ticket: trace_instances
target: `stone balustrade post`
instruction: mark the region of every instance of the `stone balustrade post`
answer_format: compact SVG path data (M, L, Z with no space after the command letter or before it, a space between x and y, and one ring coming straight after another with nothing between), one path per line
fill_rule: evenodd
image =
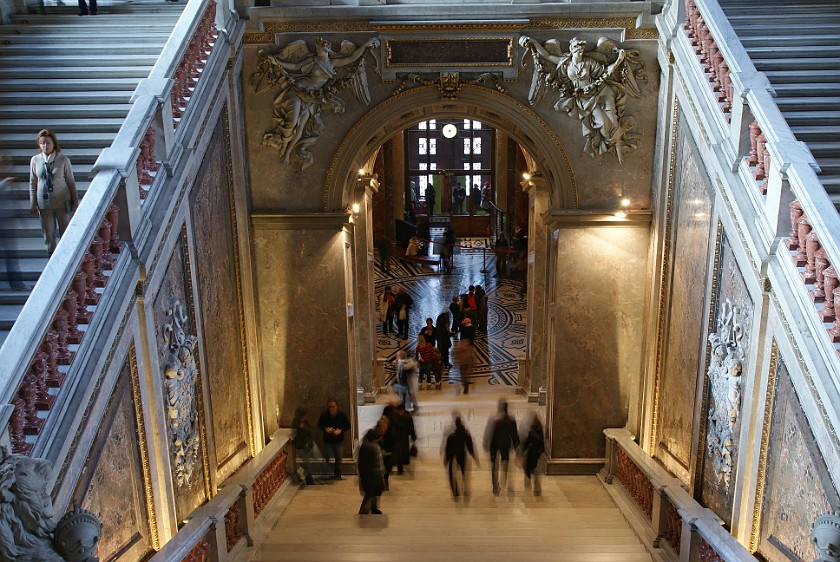
M798 249L799 245L799 231L798 222L803 216L804 212L801 205L798 200L794 200L789 204L790 212L791 229L789 235L789 239L787 243L788 249L794 251Z
M829 331L829 335L833 343L837 343L840 342L840 287L833 289L833 292L834 317L835 317L833 326Z
M812 301L817 302L823 302L825 299L824 284L824 270L830 265L826 251L822 247L814 253L815 265L815 287L811 294Z
M814 230L811 230L805 238L806 260L805 269L802 274L802 278L806 285L814 284L816 280L816 268L815 264L816 258L815 254L821 247L817 234Z
M810 224L806 217L802 216L798 222L798 245L796 249L796 253L793 259L796 266L801 267L805 266L807 262L806 243L806 238L812 229Z
M824 306L818 313L824 322L833 322L835 319L835 307L834 292L840 283L836 269L832 266L828 266L823 272L823 289L825 301Z

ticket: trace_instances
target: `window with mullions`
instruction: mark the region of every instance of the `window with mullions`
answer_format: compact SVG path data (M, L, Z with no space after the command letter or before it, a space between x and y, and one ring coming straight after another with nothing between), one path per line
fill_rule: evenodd
M435 119L421 122L405 131L406 191L406 201L414 203L417 214L428 214L426 193L431 185L436 194L433 213L473 215L486 213L480 207L477 196L484 184L491 181L493 174L493 150L494 130L480 122L468 119ZM462 188L464 193L459 195L458 186Z

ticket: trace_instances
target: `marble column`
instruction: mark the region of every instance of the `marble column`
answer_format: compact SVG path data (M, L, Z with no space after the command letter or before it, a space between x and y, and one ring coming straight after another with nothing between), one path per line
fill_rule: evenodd
M353 299L351 303L354 317L355 330L353 334L357 391L363 394L357 397L360 402L373 403L379 390L374 384L374 375L376 367L375 344L376 321L374 287L373 223L372 202L373 193L379 188L379 183L375 178L368 176L358 178L352 211Z
M546 338L548 325L547 316L549 301L548 289L550 281L547 250L550 234L542 217L548 209L548 193L545 181L541 176L535 175L523 186L529 198L528 257L527 295L528 301L528 330L529 340L527 346L529 375L528 380L528 387L523 389L530 401L538 401L540 388L545 386L546 374L548 368Z

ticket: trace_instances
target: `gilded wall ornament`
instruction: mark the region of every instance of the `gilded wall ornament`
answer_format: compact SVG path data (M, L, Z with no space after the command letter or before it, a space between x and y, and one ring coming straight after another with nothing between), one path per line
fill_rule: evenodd
M638 133L632 132L636 122L631 116L625 115L625 105L628 97L641 97L638 81L645 81L644 64L637 49L621 49L615 41L601 37L595 49L586 51L586 41L574 37L570 42L568 53L563 53L559 40L551 39L542 44L530 37L522 36L519 41L520 45L527 49L522 61L524 67L527 54L533 59L534 68L528 102L533 106L543 99L549 90L557 91L559 97L553 107L557 111L562 111L581 122L585 142L584 151L592 157L598 157L611 151L615 153L619 162L623 163L624 155L637 147Z
M454 100L458 98L463 85L478 85L487 82L492 83L495 89L501 93L507 94L507 90L502 83L503 79L501 73L488 72L475 74L475 73L442 72L436 75L423 75L416 73L397 73L396 77L401 81L391 95L395 96L406 90L413 84L428 86L437 86L442 100Z
M733 452L736 436L736 428L739 418L741 402L741 372L745 353L741 343L743 336L743 328L741 324L741 309L729 298L721 304L720 316L717 322L717 331L708 337L712 351L708 374L712 401L708 416L708 426L707 449L710 455L717 485L723 484L724 489L728 492L733 474Z
M370 101L364 55L379 45L379 39L373 38L358 47L352 42L345 40L338 51L333 51L330 42L319 37L315 42L315 47L312 51L303 40L293 41L281 49L271 48L260 50L257 71L251 75L250 82L258 93L279 86L279 92L274 101L275 128L263 136L263 144L278 149L284 164L288 164L294 159L302 170L313 164L313 157L309 149L318 139L325 128L320 112L325 107L339 114L344 113L345 103L337 94L347 86L362 105L368 105Z
M184 312L180 301L175 300L167 312L167 321L163 328L163 340L167 345L169 353L164 369L165 408L171 449L174 456L173 468L178 488L185 486L191 482L196 469L200 467L199 451L200 437L197 425L197 399L196 388L198 371L194 355L197 337L187 333L188 317Z

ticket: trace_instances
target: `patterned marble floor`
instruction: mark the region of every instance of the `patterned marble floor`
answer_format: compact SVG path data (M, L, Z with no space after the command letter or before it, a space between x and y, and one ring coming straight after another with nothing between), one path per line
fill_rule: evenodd
M479 392L483 385L501 389L498 385L514 387L518 384L518 358L525 356L526 330L526 303L523 282L495 277L496 263L492 251L483 252L485 241L481 239L461 239L458 244L464 247L454 257L455 267L451 275L445 275L436 268L430 268L393 258L391 262L390 273L385 272L380 261L376 262L376 293L377 301L386 285L401 286L415 300L410 314L409 339L403 340L382 332L381 323L377 327L377 355L390 360L386 364L386 377L390 382L395 372L390 362L401 348L413 354L416 343L416 337L428 317L435 320L440 313L446 310L454 295L466 293L469 285L480 285L485 289L489 301L488 334L476 338L477 361L470 379ZM444 385L460 385L460 375L457 366L443 376Z

